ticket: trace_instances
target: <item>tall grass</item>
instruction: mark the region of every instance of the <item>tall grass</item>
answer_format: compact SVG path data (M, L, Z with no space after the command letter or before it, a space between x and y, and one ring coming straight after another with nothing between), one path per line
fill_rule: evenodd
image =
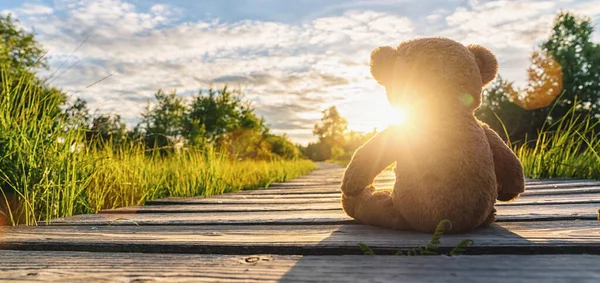
M574 178L600 179L600 139L596 131L599 127L598 119L579 111L574 107L565 115L546 127L542 128L536 140L526 141L521 145L512 147L521 161L526 175L531 178L553 178L557 177Z
M61 96L42 86L32 74L15 75L5 68L0 69L0 224L16 225L21 223L32 225L55 218L84 213L93 213L103 209L142 204L147 200L171 196L207 196L268 185L273 182L283 181L306 173L313 169L313 163L307 160L289 161L231 161L226 154L222 154L209 147L203 150L183 150L166 156L146 150L143 145L134 143L121 147L112 146L110 142L102 148L85 146L85 132L73 126L61 117L59 107L63 101Z

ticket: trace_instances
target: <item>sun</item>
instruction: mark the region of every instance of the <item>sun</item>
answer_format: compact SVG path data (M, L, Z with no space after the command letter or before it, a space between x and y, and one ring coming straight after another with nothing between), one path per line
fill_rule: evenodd
M406 123L409 117L407 110L403 108L391 108L387 114L387 121L388 125L401 125Z

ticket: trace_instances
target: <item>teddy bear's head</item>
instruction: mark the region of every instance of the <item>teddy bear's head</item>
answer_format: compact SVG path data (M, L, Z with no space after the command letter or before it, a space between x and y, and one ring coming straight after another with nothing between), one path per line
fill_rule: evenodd
M388 99L392 106L412 106L433 111L442 111L446 109L472 111L481 105L481 89L495 78L498 68L498 63L494 55L486 48L476 45L465 46L453 40L442 38L422 38L401 43L395 48L388 46L376 48L371 54L371 73L378 83L385 87Z

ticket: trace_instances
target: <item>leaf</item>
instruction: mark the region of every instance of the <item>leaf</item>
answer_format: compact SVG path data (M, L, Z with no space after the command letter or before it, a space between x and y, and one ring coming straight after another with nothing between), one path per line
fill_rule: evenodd
M364 255L375 255L374 251L369 247L363 243L358 243L359 246Z
M453 256L462 255L468 246L474 244L474 241L470 239L466 239L462 241L448 254L451 256Z
M440 242L440 240L442 236L446 226L450 226L448 228L449 231L452 227L452 226L451 222L447 219L443 219L445 220L440 221L437 226L432 237L432 238L427 246L428 251L429 250L433 250L437 249L437 246Z

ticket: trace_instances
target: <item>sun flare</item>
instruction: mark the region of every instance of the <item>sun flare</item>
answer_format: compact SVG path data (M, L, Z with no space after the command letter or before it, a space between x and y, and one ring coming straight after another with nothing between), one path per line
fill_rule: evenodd
M406 109L402 108L392 108L389 112L387 120L388 120L388 125L401 125L406 123L408 119L408 113Z

